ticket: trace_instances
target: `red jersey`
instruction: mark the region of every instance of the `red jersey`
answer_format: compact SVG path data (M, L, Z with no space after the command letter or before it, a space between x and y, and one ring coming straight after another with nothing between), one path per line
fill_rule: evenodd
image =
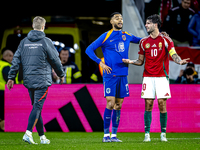
M150 36L146 37L141 40L139 45L140 49L138 53L145 56L145 65L143 75L143 77L162 77L164 76L169 77L169 51L175 48L172 40L168 37L164 36L161 34L160 34L154 39Z

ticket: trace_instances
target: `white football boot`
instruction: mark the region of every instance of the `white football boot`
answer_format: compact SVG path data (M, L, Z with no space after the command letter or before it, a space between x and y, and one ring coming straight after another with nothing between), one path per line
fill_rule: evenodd
M47 139L45 135L41 135L43 136L40 136L41 143L39 144L50 144L50 140Z
M166 137L166 133L164 133L162 132L160 136L161 136L161 141L163 142L167 142L168 141Z
M26 132L23 137L23 141L28 142L26 143L33 144L37 144L39 143L35 143L33 140L33 139L32 135L28 135Z
M145 137L143 142L150 142L151 141L150 136L150 134L149 133L145 133Z

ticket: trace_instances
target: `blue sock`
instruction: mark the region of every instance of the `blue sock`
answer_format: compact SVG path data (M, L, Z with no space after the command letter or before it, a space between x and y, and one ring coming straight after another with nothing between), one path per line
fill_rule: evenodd
M113 109L112 122L112 134L117 134L117 130L119 125L120 118L121 110L117 110Z
M109 130L111 117L112 110L106 108L104 112L104 117L103 115L104 121L104 134L109 134Z

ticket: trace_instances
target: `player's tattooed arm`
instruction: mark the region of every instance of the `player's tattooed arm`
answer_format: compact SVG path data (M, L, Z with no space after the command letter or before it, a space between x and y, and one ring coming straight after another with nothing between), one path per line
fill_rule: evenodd
M181 58L176 54L174 54L173 53L172 58L174 61L175 62L178 64L180 64L181 60Z
M134 65L136 65L140 66L144 64L144 55L139 55L138 59L133 62Z
M186 61L190 59L191 58L189 58L181 60L183 59L179 58L181 57L176 54L173 54L172 56L172 60L173 59L175 63L182 65L189 63Z
M144 61L144 55L139 55L139 58L137 60L123 59L122 60L124 63L136 65L140 66L143 65Z

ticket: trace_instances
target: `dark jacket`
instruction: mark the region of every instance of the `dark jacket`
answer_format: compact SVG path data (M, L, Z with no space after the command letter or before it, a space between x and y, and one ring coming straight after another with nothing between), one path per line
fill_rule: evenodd
M51 85L52 83L52 78L51 74L53 66L53 68L59 77L63 77L64 75L64 71L63 73L61 62L58 56L58 52L57 51L53 45L51 40L49 38L45 37L45 33L41 31L33 30L28 33L27 37L23 39L20 43L16 52L13 58L12 65L9 72L8 79L14 80L18 70L19 70L20 65L22 67L23 73L24 86L29 89L39 89L47 87Z
M197 15L196 13L192 18L188 26L188 31L193 35L193 39L192 44L194 46L200 46L200 10Z
M177 40L181 42L189 41L191 36L188 31L188 25L190 21L190 20L194 14L194 10L190 9L192 8L187 9L183 9L181 5L176 7L175 7L170 10L169 11L165 21L164 21L162 30L167 32L170 36L173 39Z
M196 71L193 73L193 77L194 81L190 82L189 79L188 81L185 74L180 77L177 78L175 82L175 83L188 84L199 84L200 82L200 80L198 78L198 73Z
M63 71L65 72L65 76L64 83L70 84L73 83L81 83L82 79L82 75L77 66L74 62L70 61L66 62L68 63L62 64L63 66Z

